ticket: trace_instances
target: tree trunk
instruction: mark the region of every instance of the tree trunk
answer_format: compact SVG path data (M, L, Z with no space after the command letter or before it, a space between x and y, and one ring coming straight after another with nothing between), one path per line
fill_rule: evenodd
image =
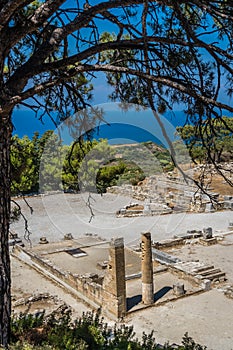
M4 116L0 115L0 344L6 348L8 344L10 332L11 299L11 285L10 262L8 239L9 234L10 212L10 144L12 127L10 115Z

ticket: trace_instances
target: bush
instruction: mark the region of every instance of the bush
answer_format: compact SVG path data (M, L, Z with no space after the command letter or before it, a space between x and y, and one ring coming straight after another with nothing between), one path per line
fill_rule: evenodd
M91 312L84 313L82 317L74 321L71 320L71 311L67 306L63 306L47 317L42 313L37 315L23 314L12 318L11 327L11 337L10 350L95 350L159 350L157 349L171 350L175 349L182 350L204 350L207 348L195 343L193 339L186 333L183 339L181 346L170 346L169 344L162 346L156 343L153 332L149 334L143 333L142 338L140 341L135 337L135 333L132 326L125 325L109 327L104 321L99 312L95 313Z

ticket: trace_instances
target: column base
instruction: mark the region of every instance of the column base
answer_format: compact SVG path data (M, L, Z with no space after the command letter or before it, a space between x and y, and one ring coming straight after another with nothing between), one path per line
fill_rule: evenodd
M152 283L146 284L148 283L142 283L142 302L145 304L149 305L154 303L154 296L153 285Z

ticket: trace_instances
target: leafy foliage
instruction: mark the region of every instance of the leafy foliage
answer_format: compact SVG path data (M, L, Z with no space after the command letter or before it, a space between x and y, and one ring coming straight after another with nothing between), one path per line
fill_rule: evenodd
M62 143L58 136L51 131L48 131L40 137L37 132L31 140L26 136L20 139L17 135L12 137L11 152L12 176L12 194L18 194L22 193L24 194L41 191L63 190L68 191L92 191L100 193L106 192L106 188L116 185L120 185L126 183L136 185L146 177L164 171L173 170L173 166L169 152L161 146L157 146L151 142L133 145L123 145L115 147L110 146L107 141L103 139L98 140L80 140L69 146Z
M194 161L205 162L209 162L211 159L218 163L218 162L229 161L233 159L233 118L227 117L223 117L220 119L216 120L210 125L207 120L203 126L199 127L196 125L186 125L183 127L178 127L177 131L185 143L189 151L191 157ZM204 144L207 147L203 147Z
M52 131L47 131L42 135L41 139L36 131L31 141L27 136L20 138L16 135L12 137L10 154L11 166L12 179L11 188L13 194L21 193L38 192L39 176L40 160L44 150L46 144L48 139L52 135Z
M21 314L17 317L12 318L11 329L11 335L10 350L29 350L33 349L40 350L46 350L50 349L55 350L155 350L160 349L171 350L175 348L168 344L162 346L157 343L152 332L149 334L143 333L141 340L137 339L132 326L120 325L109 326L100 315L100 313L87 312L80 318L72 321L70 309L64 306L61 313L54 312L46 318L43 313L37 316L33 315ZM181 346L176 346L175 349L182 350L205 350L206 348L197 343L185 333Z
M88 191L92 191L101 190L101 187L97 179L99 169L114 158L114 152L108 144L107 140L101 139L100 141L94 140L90 141L90 140L85 141L81 140L73 144L68 151L64 164L63 171L63 183L65 187L70 189Z

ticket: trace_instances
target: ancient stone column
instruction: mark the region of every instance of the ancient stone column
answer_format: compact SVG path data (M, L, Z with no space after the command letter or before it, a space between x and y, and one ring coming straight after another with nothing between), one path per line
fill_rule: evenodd
M104 288L109 294L108 300L106 300L106 305L102 305L108 309L106 310L118 318L125 316L126 312L126 293L125 270L124 242L122 238L113 238L110 243L109 254L109 259L108 268L104 279L103 286Z
M142 262L141 266L142 270L142 302L145 304L150 304L154 303L154 299L153 278L153 267L152 260L151 239L151 235L148 231L147 233L142 233L142 240L141 244L142 254Z

